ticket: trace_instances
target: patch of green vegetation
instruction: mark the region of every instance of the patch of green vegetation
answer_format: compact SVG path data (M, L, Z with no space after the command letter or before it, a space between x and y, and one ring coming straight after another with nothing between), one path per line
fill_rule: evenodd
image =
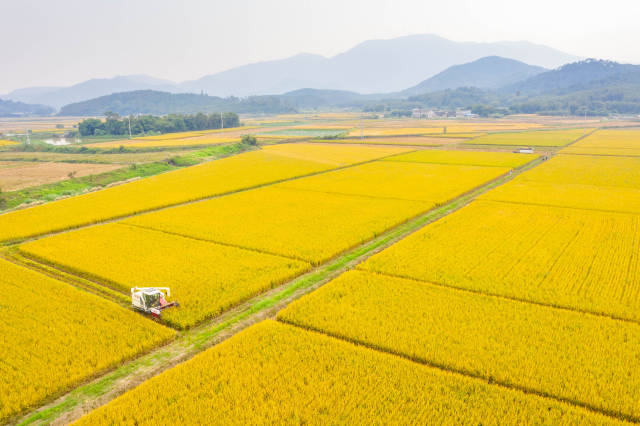
M197 164L205 160L212 158L232 155L252 149L252 147L246 144L240 143L234 143L236 144L224 145L218 145L199 150L186 153L186 154L173 157L168 161L175 166L183 167Z
M91 175L77 178L73 177L59 182L2 193L0 197L4 202L0 204L0 209L11 209L23 204L38 201L51 201L64 196L70 196L79 194L92 188L103 187L110 184L127 180L134 178L141 178L151 176L178 168L171 164L164 162L151 163L138 165L134 164L113 171L95 175Z
M144 178L178 168L191 166L212 159L232 155L255 148L246 144L236 143L236 144L212 146L207 148L195 151L186 151L186 154L175 156L166 161L152 162L144 164L135 164L109 172L77 178L73 177L63 181L9 192L0 193L0 211L14 208L23 204L38 201L52 201L64 196L70 196L77 195L92 188L100 187L134 178Z

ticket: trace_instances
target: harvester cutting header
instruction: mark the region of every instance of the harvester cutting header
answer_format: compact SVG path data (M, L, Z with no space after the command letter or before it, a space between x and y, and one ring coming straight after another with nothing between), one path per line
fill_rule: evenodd
M166 287L135 287L131 289L132 303L132 307L137 310L150 314L155 318L160 317L163 310L174 306L178 307L179 303L175 301L171 302L167 302L166 298L170 297L170 288Z

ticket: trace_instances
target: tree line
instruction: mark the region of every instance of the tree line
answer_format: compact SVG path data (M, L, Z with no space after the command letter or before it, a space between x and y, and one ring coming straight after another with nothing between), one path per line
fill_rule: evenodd
M238 127L240 123L238 115L232 112L207 114L203 113L191 114L171 114L163 116L143 115L122 117L116 113L110 111L105 113L105 119L90 118L82 120L78 125L78 131L81 136L128 135L130 131L132 135L168 133Z

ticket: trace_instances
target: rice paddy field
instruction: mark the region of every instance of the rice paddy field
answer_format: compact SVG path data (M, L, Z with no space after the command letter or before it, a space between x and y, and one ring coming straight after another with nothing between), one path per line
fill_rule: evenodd
M22 210L7 213L0 215L0 241L14 240L68 229L171 205L224 194L281 180L340 167L354 162L369 161L375 158L402 152L402 148L370 148L360 147L340 151L340 147L311 145L307 148L284 144L278 148L260 150L151 177L127 184Z
M170 147L170 148L181 147L213 145L228 143L238 142L241 138L230 138L210 136L204 137L201 135L194 135L196 136L185 138L155 139L142 139L121 140L90 144L86 146L97 148L116 148L120 147L131 148L153 148Z
M416 146L435 147L457 144L467 140L466 135L460 135L460 137L442 137L420 136L380 137L369 137L361 139L357 137L352 137L348 139L329 139L313 141L310 142L327 143L356 144L387 145Z
M183 144L240 138L243 131L262 136L251 150L85 194L0 214L0 423L25 424L208 424L214 421L235 424L628 424L640 423L640 179L640 129L596 129L598 122L564 118L523 116L499 120L360 119L358 114L343 112L254 117L235 130L154 136L130 141L146 148L156 144L158 152L86 153L45 153L98 157L182 153ZM128 302L133 287L170 287L169 301L179 301L156 318L133 309ZM27 157L4 162L0 172L30 165ZM534 146L540 154L514 153L521 146ZM367 138L359 140L361 121Z
M165 327L149 321L111 302L79 290L67 284L1 259L0 260L0 291L1 295L0 330L3 339L0 348L1 370L0 389L0 421L4 422L13 415L70 389L75 385L150 349L172 338L175 332Z
M561 152L571 154L613 155L626 156L640 156L640 138L638 138L639 130L615 130L599 130L589 137L584 139L569 147L566 148Z
M287 129L258 133L257 137L297 137L314 138L332 136L338 136L346 133L349 129L316 128L291 128Z
M495 145L547 147L558 147L565 146L590 133L594 129L570 129L568 130L548 130L521 132L492 133L472 139L465 143L476 145Z
M6 140L0 139L0 147L11 146L17 145L18 143L14 141L10 140Z

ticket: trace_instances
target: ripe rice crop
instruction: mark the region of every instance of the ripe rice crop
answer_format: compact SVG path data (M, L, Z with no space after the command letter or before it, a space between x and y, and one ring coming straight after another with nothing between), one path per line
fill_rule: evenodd
M300 160L319 162L336 166L341 166L369 161L401 153L410 152L412 148L396 147L368 147L353 145L355 146L339 146L331 144L299 143L285 143L283 144L265 146L263 149L266 152Z
M447 150L420 150L409 153L386 158L385 161L397 161L427 163L461 165L484 166L490 166L514 168L519 167L539 157L521 154L500 152L463 151Z
M181 132L167 133L158 135L144 136L135 138L132 140L149 140L147 141L156 140L161 140L180 139L192 137L201 136L206 133L204 131L189 131L185 132Z
M0 139L0 147L7 146L13 146L18 144L19 143L14 141L8 140L4 140Z
M36 405L92 377L164 342L173 337L175 333L169 329L146 319L111 302L7 261L0 258L0 373L0 422L4 423L8 418Z
M593 129L570 129L568 130L547 130L520 132L516 132L494 133L473 139L467 142L468 144L487 145L543 146L548 147L557 147L567 145L591 131Z
M218 195L294 177L323 171L353 163L369 160L405 151L401 148L365 147L348 147L306 144L302 145L288 144L242 154L135 181L127 184L0 215L0 241L14 240L99 222L165 206Z
M529 181L564 184L593 185L597 186L616 187L640 189L640 158L632 157L599 156L581 155L565 155L559 154L546 162L530 170L518 177L520 181Z
M369 259L362 267L366 270L530 301L640 321L640 215L482 201L476 201L468 206L426 227Z
M432 146L440 146L456 144L464 141L467 139L462 136L458 138L453 137L447 138L448 137L412 136L399 136L397 137L370 137L363 139L356 138L344 139L318 140L309 142L326 143L353 144L380 145Z
M337 136L346 133L349 129L339 128L319 128L308 127L304 128L292 128L270 131L262 133L259 133L255 136L262 137L274 137L272 136L281 137L316 137Z
M198 146L205 145L222 144L226 143L239 142L241 138L228 138L222 137L208 136L206 137L174 138L172 139L153 139L147 140L137 139L112 141L92 144L88 144L89 147L102 148L116 148L120 146L129 148L160 147Z
M135 140L159 140L178 139L182 139L194 137L205 136L228 132L235 131L246 130L250 130L256 127L250 126L241 126L239 127L234 127L218 129L203 130L195 131L183 132L160 134L161 135L146 136L135 138Z
M433 424L610 424L618 421L576 407L434 369L318 334L268 320L253 326L188 361L149 380L82 418L78 425L139 424L158 424L170 419L178 423L209 424L214 419L233 424Z
M351 137L356 136L392 136L413 135L434 134L443 133L443 127L422 127L408 128L406 127L394 128L366 127L363 129L352 129L347 135Z
M640 189L609 186L603 186L557 183L526 181L517 178L512 181L496 188L478 197L487 200L565 207L609 211L623 212L640 214Z
M561 153L586 154L613 155L621 155L640 156L640 130L600 130L573 145L562 150Z
M60 234L21 245L19 250L27 256L56 265L85 277L95 279L128 294L131 287L166 286L171 288L172 299L180 301L181 307L164 312L162 319L177 327L190 327L205 319L216 316L225 310L309 270L309 264L301 261L211 243L121 224L113 223Z
M640 325L564 310L450 289L416 281L359 271L350 271L292 304L278 314L280 320L404 356L417 361L440 366L509 385L585 405L631 418L640 419L640 407L637 403L637 396L640 392L640 365L637 361L637 349L640 345Z
M150 228L214 242L232 245L308 261L316 264L321 263L348 249L373 238L385 231L431 208L434 203L428 202L382 199L368 197L312 192L270 187L249 191L129 218L124 223Z
M326 192L396 199L429 201L435 204L441 204L484 183L508 173L509 169L505 167L486 167L440 164L435 164L394 161L377 161L350 168L290 181L279 184L280 187L321 192Z

